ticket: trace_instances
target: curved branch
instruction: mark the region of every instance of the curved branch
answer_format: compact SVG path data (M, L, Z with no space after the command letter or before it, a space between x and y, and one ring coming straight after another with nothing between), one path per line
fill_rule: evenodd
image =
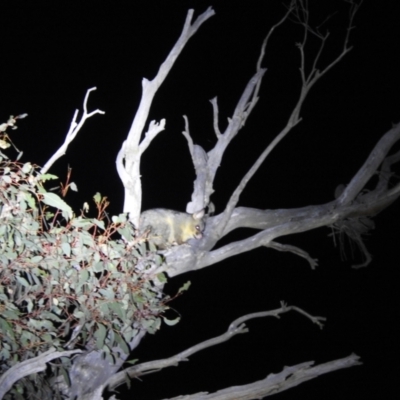
M6 393L10 390L13 384L24 377L32 374L44 371L47 367L47 363L52 360L57 358L64 357L68 357L73 354L81 353L81 350L58 351L54 348L51 349L34 358L26 360L17 364L5 372L0 378L0 399L2 399Z

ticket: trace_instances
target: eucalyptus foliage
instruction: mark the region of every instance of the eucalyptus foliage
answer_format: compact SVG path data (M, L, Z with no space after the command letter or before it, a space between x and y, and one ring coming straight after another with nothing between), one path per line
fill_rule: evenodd
M102 350L112 364L121 352L129 354L129 345L141 329L153 333L159 328L168 297L163 296L160 283L165 281L165 277L159 274L155 277L151 272L162 264L162 258L148 249L148 244L141 238L136 237L134 229L125 213L107 220L105 210L109 202L98 194L93 197L99 214L96 218L86 218L83 213L76 217L69 205L57 194L45 190L45 181L57 179L51 174L40 174L38 167L30 163L23 164L9 159L2 154L0 158L0 374L22 361L36 357L52 348L59 350L83 349ZM49 370L40 379L57 376L69 369L71 359L64 357L49 364ZM14 396L32 387L33 381L21 380L13 390Z

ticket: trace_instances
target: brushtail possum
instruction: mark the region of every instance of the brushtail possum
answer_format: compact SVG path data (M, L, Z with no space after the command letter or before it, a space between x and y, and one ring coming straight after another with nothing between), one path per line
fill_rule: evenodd
M149 237L156 246L161 249L165 249L173 245L179 245L184 243L191 239L201 239L205 225L203 220L204 214L204 210L192 214L166 209L159 208L145 211L141 214L140 221L140 234L150 230Z

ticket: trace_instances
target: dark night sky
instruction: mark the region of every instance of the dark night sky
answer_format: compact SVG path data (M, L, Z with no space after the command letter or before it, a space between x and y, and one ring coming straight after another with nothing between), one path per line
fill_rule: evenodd
M183 135L183 113L189 116L193 139L209 151L215 142L209 99L219 96L222 129L246 83L254 72L261 43L270 26L282 16L284 11L280 1L158 1L110 2L32 2L14 1L1 7L2 72L1 76L0 123L11 114L29 113L12 138L24 152L23 160L44 164L63 141L75 108L81 108L86 89L96 85L98 89L90 98L89 109L99 108L107 112L90 119L53 171L63 178L69 164L80 191L69 200L78 207L98 190L111 199L111 214L121 212L123 191L115 169L115 157L127 133L140 98L142 77L152 78L180 34L187 10L194 7L198 14L211 5L217 12L189 42L156 98L150 119L167 118L167 130L159 135L144 157L142 167L144 208L163 207L183 210L190 197L194 174ZM146 338L134 356L142 361L166 357L225 331L234 319L246 313L277 308L281 299L329 319L323 331L294 313L285 315L279 320L266 319L249 322L250 333L239 336L227 343L204 351L178 367L151 375L132 383L135 397L148 400L219 389L264 378L270 372L279 372L283 366L311 360L323 362L356 353L362 357L363 366L330 374L278 395L275 399L386 398L398 379L399 337L398 260L399 204L395 203L375 219L377 229L365 240L374 260L368 268L356 271L350 268L351 260L342 262L327 229L281 238L281 242L297 245L319 259L319 268L312 272L306 262L290 254L263 249L231 259L200 272L187 274L174 279L166 289L172 293L184 282L192 280L191 290L172 304L182 315L182 321L175 327L165 327L155 336ZM348 182L363 162L381 135L400 119L399 5L366 0L355 21L356 29L351 41L355 48L314 88L304 106L303 121L277 148L251 182L241 198L240 205L261 208L290 208L331 201L337 184ZM260 101L245 127L226 153L215 184L214 202L219 212L248 168L284 125L294 103L300 86L298 52L294 44L302 38L298 29L288 22L275 33L263 65L268 68L260 94ZM331 33L323 63L339 52L338 39L343 36L346 19L344 2L337 0L315 1L310 1L312 15L317 23L334 10L340 10L329 22ZM229 238L236 240L250 232L237 232Z

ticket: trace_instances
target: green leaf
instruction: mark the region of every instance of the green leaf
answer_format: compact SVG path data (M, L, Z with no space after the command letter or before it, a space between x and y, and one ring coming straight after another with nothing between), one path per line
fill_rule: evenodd
M3 224L1 225L0 226L0 236L4 236L5 232L6 234L7 229L7 225Z
M5 183L10 184L11 184L12 180L10 176L3 176L2 178Z
M82 285L88 281L89 277L89 273L87 269L84 269L80 271L79 276L79 282L78 284L79 286Z
M2 316L10 320L18 320L20 318L19 311L17 310L5 309L7 310L2 311Z
M27 305L27 309L29 313L31 313L34 305L33 304L32 300L29 297L27 300L26 298Z
M101 262L97 262L93 267L93 270L96 272L102 272L104 269L104 265L102 261L99 261Z
M40 320L30 319L28 325L33 326L35 329L40 330L44 329L48 331L52 331L54 330L54 326L52 322L47 320Z
M65 242L64 242L61 244L63 252L67 257L70 257L71 255L71 247L69 243Z
M122 308L120 303L118 302L113 302L109 304L110 309L111 309L117 314L119 318L123 321L126 319L126 315L125 312Z
M48 180L54 180L59 178L57 176L52 174L47 173L46 174L42 174L40 175L40 179L43 183L44 182Z
M158 267L162 265L164 262L164 257L159 254L156 254L154 258L154 260L156 264Z
M97 323L97 328L95 332L94 331L94 336L96 340L96 346L98 349L102 349L103 348L106 335L107 331L106 327L104 325Z
M93 220L93 223L97 225L100 229L105 230L104 221L97 220L95 217Z
M118 233L126 240L129 242L132 241L132 235L130 229L126 228L128 227L118 228Z
M115 295L113 290L109 289L100 289L99 292L101 294L108 299L114 299Z
M164 316L162 317L165 323L169 326L173 326L177 324L180 320L182 318L178 317L172 320L169 319Z
M108 317L110 312L109 308L108 303L102 303L100 306L100 310L103 314L103 315Z
M157 274L157 279L162 283L166 283L167 281L167 279L164 273L161 273Z
M121 221L122 222L127 222L128 220L128 218L129 214L125 212L126 213L121 213L119 214L119 218Z
M36 264L37 264L43 260L43 257L38 255L39 256L35 256L30 259L31 263Z
M101 201L101 195L98 191L93 197L94 200L96 204L99 204Z
M63 322L63 320L54 314L50 312L44 310L41 314L41 318L51 320L57 322Z
M41 194L44 196L42 202L57 209L59 209L64 212L68 215L68 219L71 219L73 214L71 207L55 193L48 193L46 192Z
M85 314L81 311L77 309L75 309L73 313L74 316L79 319L84 317Z
M78 228L86 228L88 229L92 227L93 225L93 224L92 220L88 219L85 219L81 217L76 217L78 218L74 218L71 222L72 225Z
M17 281L22 285L26 287L30 287L30 285L25 278L18 276L16 276Z
M14 333L12 327L5 319L1 318L0 319L0 329L2 333L8 335L12 340L16 340L15 339Z
M27 163L25 163L22 168L22 172L26 174L28 174L33 168L31 163L29 162Z
M115 340L118 344L125 354L130 354L130 350L126 343L117 331L115 334Z
M60 371L62 376L63 376L64 380L67 384L67 386L70 386L71 382L70 381L69 374L68 374L66 369L64 367L60 367Z
M28 204L30 208L35 209L37 208L35 199L32 195L32 194L28 192L24 192L23 195L23 196L25 200Z
M180 293L184 291L187 291L189 288L191 284L191 281L187 281L184 285L179 288L178 293Z
M125 362L125 363L133 365L136 364L139 359L134 359L126 361Z
M10 357L10 353L7 349L3 348L0 352L0 359L4 360L8 360Z

